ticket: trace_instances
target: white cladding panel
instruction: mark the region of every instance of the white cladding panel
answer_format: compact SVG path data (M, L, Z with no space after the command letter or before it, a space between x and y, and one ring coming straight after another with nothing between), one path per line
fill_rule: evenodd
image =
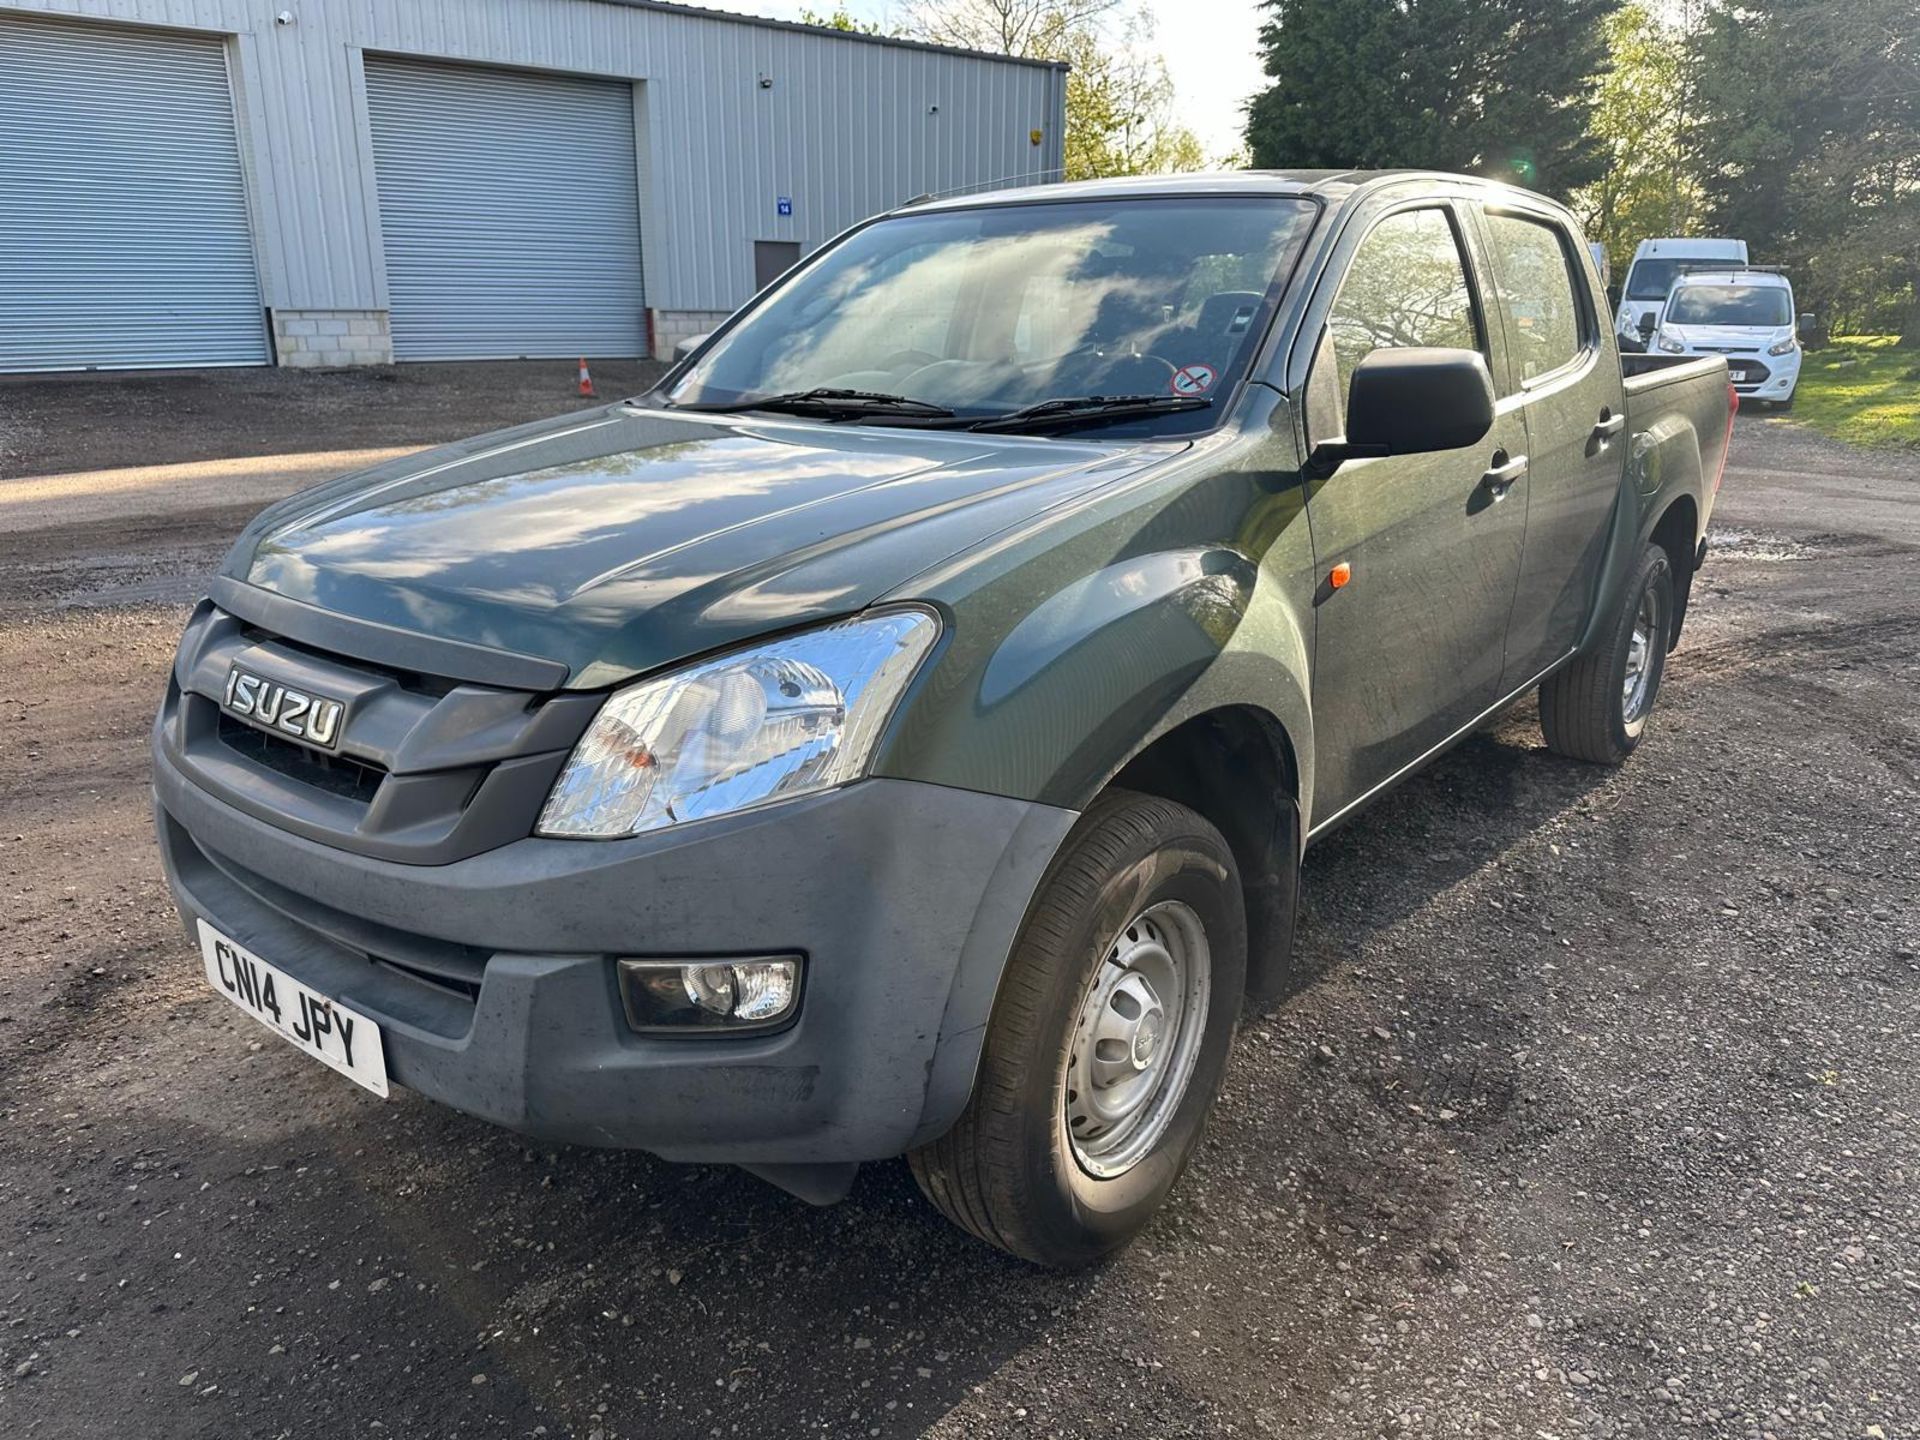
M647 351L641 264L633 86L619 82L367 56L365 74L384 240L393 350L396 360L483 359L571 356L641 356Z
M808 251L850 224L922 192L1057 178L1063 152L1065 75L1058 68L766 24L641 0L133 0L0 0L0 14L10 9L190 29L233 38L243 161L249 175L265 304L285 308L384 309L389 301L364 65L368 53L481 63L643 83L638 88L640 198L647 304L670 310L730 310L752 293L754 240L797 240Z
M218 37L75 23L0 13L0 371L262 363L267 359L265 329L223 41Z

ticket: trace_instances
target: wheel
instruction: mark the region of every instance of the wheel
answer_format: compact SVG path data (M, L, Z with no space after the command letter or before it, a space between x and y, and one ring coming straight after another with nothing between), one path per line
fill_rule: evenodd
M1790 393L1787 397L1776 402L1773 407L1777 413L1786 413L1792 411L1794 404L1794 395Z
M1247 929L1238 871L1223 836L1197 812L1163 799L1114 790L1095 802L1072 831L1040 887L1002 978L970 1104L950 1132L907 1157L923 1193L946 1217L982 1240L1042 1266L1084 1267L1130 1241L1161 1207L1195 1148L1224 1073L1244 989Z
M1668 556L1660 546L1650 545L1642 554L1613 621L1597 645L1543 683L1539 693L1541 724L1548 747L1556 753L1587 762L1618 765L1639 743L1662 680L1673 618L1674 580Z

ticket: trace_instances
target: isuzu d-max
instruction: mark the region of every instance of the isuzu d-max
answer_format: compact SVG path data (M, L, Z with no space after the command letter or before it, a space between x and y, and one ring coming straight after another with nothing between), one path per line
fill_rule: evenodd
M1623 378L1589 253L1567 211L1533 194L1448 174L1243 173L1064 185L915 204L853 228L754 299L646 395L389 462L279 502L245 529L187 627L152 739L159 836L174 893L211 985L317 1060L384 1096L394 1083L532 1136L743 1166L816 1202L843 1194L860 1162L905 1155L931 1203L982 1239L1043 1264L1082 1265L1127 1242L1166 1199L1202 1134L1245 1000L1284 995L1303 849L1513 701L1537 689L1547 746L1577 760L1617 764L1640 742L1683 620L1728 442L1732 397L1718 356Z

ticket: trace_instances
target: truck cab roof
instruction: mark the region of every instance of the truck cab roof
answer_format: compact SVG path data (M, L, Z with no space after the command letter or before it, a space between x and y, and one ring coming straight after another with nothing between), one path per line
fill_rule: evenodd
M1416 181L1440 182L1483 192L1491 198L1521 198L1565 210L1558 203L1538 193L1493 180L1457 173L1414 169L1356 170L1322 169L1228 170L1174 175L1130 176L1017 187L949 195L920 197L900 210L962 209L993 205L1111 199L1211 195L1309 197L1339 205L1386 186Z

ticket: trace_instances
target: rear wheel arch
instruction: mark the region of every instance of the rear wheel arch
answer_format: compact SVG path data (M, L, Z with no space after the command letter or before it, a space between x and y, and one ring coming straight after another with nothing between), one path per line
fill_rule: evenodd
M1660 514L1649 535L1649 542L1660 547L1667 554L1673 578L1673 613L1668 645L1669 651L1677 647L1687 611L1699 542L1699 508L1693 496L1684 493L1675 497Z

